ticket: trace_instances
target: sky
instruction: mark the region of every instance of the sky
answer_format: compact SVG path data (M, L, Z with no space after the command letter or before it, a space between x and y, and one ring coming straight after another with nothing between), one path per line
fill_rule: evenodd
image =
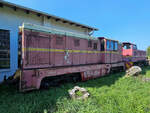
M4 0L6 1L18 4L27 7L38 10L67 19L94 27L98 28L99 30L94 33L95 38L96 37L106 37L111 39L118 40L121 42L129 42L133 43L137 45L139 49L146 50L149 45L150 47L150 0Z

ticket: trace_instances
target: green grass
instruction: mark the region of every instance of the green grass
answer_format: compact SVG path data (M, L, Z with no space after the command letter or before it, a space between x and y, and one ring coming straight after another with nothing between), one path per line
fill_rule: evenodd
M141 76L139 77L130 77L126 78L124 77L125 73L122 72L105 77L99 78L94 80L90 80L86 82L76 83L77 84L72 83L64 84L58 87L52 87L48 90L42 90L25 93L19 93L15 86L11 86L3 85L0 86L0 113L54 113L108 113L150 113L150 82L144 82L141 80ZM68 90L73 88L76 85L86 88L90 94L90 97L86 100L72 100L70 99L68 94ZM146 77L150 77L150 67L147 67L143 69L142 76Z
M83 93L81 91L77 91L75 94L78 96L83 96Z

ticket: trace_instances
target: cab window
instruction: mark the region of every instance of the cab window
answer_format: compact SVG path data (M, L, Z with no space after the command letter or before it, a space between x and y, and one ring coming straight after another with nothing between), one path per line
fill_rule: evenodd
M113 41L107 40L107 50L110 51L108 50L113 51L117 51L118 49L118 42L117 41Z
M114 41L111 41L111 46L110 50L113 51L114 49Z
M133 45L133 49L136 50L137 50L137 46L135 45Z
M118 42L115 41L114 44L114 50L117 51L118 49Z
M125 49L131 49L131 44L124 44L123 47Z
M111 41L107 40L107 49L109 52L110 48L110 42Z

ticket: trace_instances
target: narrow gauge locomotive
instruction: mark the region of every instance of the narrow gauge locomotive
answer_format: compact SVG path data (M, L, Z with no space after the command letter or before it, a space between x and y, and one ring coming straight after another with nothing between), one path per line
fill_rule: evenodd
M95 38L88 36L83 35L75 34L68 32L57 30L46 27L30 24L24 24L20 28L20 55L19 60L20 70L15 73L20 76L20 91L26 91L35 89L39 89L42 83L53 83L53 79L50 78L68 79L69 77L76 81L77 80L85 81L90 79L99 77L108 74L112 71L119 71L125 69L125 57L121 57L124 55L126 57L124 48L122 53L122 44L117 41L109 39L102 37ZM123 46L125 46L125 43L123 43Z

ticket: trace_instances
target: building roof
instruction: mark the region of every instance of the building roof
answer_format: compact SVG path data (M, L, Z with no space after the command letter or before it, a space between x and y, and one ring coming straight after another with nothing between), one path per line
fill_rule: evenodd
M80 27L90 29L88 30L93 30L98 31L98 29L93 27L91 27L87 25L81 24L77 22L76 22L66 19L53 15L40 11L29 8L22 6L12 3L2 0L0 0L0 7L7 6L14 8L14 10L21 9L25 10L28 14L29 13L32 12L37 13L38 16L43 15L48 17L46 18L53 18L57 21L62 21L64 23L68 23L72 25L75 25Z

